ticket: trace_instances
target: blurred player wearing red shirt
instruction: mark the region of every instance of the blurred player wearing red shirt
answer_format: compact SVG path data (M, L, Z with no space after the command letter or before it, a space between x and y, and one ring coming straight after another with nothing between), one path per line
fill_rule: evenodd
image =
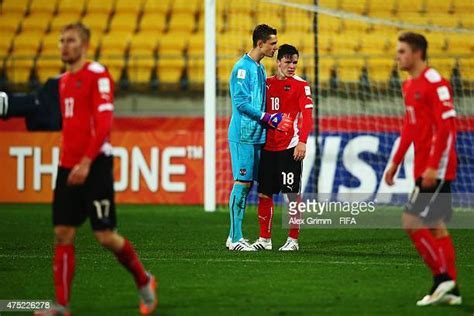
M451 194L451 183L456 177L457 158L455 145L456 141L455 112L451 86L437 71L426 64L427 42L424 35L409 32L403 34L398 38L397 59L400 69L409 73L410 77L403 85L403 91L406 113L399 146L395 154L391 165L385 175L386 184L393 185L394 177L403 158L410 145L414 143L415 157L414 175L416 186L405 208L402 218L404 228L432 273L434 283L430 293L417 302L418 307L440 303L459 305L462 301L456 281L455 251L452 241L445 224L452 217Z
M267 139L262 153L259 167L258 188L259 203L258 208L258 213L260 228L260 237L252 244L256 250L272 250L271 232L273 213L273 194L283 193L288 194L289 200L298 199L301 192L301 184L302 162L306 153L306 142L313 125L312 113L313 105L310 88L307 82L295 74L299 56L298 50L293 46L284 44L279 47L277 58L278 71L277 75L267 78L266 111L271 114L279 112L288 115L293 121L293 126L285 133L271 129L267 129ZM284 251L294 251L299 249L298 239L299 235L299 225L291 224L287 241L279 250Z
M110 133L112 125L114 105L114 84L106 68L98 63L86 61L86 52L89 44L90 32L83 24L67 24L62 30L60 40L61 58L68 68L67 72L61 76L59 83L60 104L62 116L62 129L61 154L53 200L53 221L55 236L55 251L53 263L53 269L56 298L56 303L51 309L35 313L39 315L70 315L69 308L70 294L75 266L75 253L74 242L77 229L88 217L96 238L103 247L114 253L118 260L134 277L140 295L140 310L142 314L150 314L156 307L156 280L152 274L145 271L137 255L130 242L116 232L116 219L113 182L113 165L112 148L110 144Z

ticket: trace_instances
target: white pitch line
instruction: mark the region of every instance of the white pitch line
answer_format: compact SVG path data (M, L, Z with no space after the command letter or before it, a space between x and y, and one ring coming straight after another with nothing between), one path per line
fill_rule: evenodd
M193 262L216 263L288 263L321 264L344 265L354 265L367 266L371 265L376 266L392 266L396 265L403 266L423 266L423 263L393 262L381 262L359 261L334 261L312 260L290 260L282 259L284 260L270 259L236 259L216 258L209 259L199 258L175 258L145 257L141 257L141 261L149 261L153 260L159 262L171 261L176 262ZM6 258L13 259L17 258L24 259L51 259L51 256L31 255L12 255L12 256L0 254L0 258ZM77 259L90 259L90 256L78 256ZM474 264L463 264L462 267L474 267Z

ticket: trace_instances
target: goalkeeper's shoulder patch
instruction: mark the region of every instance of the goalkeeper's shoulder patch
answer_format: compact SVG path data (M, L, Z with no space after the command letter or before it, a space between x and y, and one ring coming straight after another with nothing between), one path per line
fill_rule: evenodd
M237 78L240 79L245 79L246 77L246 70L244 69L238 69L237 74Z

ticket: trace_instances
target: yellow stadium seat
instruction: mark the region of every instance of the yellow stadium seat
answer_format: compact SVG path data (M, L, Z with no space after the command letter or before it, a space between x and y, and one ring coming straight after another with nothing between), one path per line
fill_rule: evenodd
M415 12L405 12L401 14L400 14L398 18L403 22L407 24L411 24L428 25L430 22L431 17L429 16L423 15L419 13ZM420 32L420 30L417 31Z
M156 64L154 56L151 54L146 55L130 55L128 62L128 73L130 81L135 84L144 84L149 83L151 78L152 72Z
M77 13L63 13L65 14L60 14L53 18L51 22L50 28L50 32L55 33L59 33L63 26L64 26L71 23L75 23L79 21L81 16Z
M217 67L217 77L220 84L222 84L227 85L229 80L230 75L233 67L237 59L233 58L224 58L226 59L222 59L218 60Z
M198 57L194 58L190 58L188 62L188 78L192 86L193 85L201 85L204 83L205 75L205 71L204 66L205 68L204 58L202 57Z
M237 14L244 15L250 15L254 13L255 7L255 2L251 0L240 0L236 1L227 1L227 10L229 13L229 15Z
M170 8L170 1L166 0L146 0L145 2L143 11L147 14L155 14L157 13L166 15L169 12Z
M199 56L203 57L204 55L204 44L205 46L204 39L204 33L200 32L202 33L196 33L192 35L189 37L188 48L188 55Z
M11 56L7 59L6 68L7 77L10 82L14 84L26 84L29 80L32 68L34 64L34 60L31 55L23 55L12 52Z
M348 82L355 82L359 81L362 69L365 64L364 59L360 58L338 58L336 68L338 79L339 81Z
M395 54L395 48L394 46L396 42L396 36L392 36L392 38L388 37L383 34L379 33L371 33L369 34L364 34L360 37L361 41L361 48L360 52L367 54L387 54L391 56Z
M232 56L232 59L244 53L244 47L249 45L245 42L245 46L243 41L247 42L251 42L251 37L250 33L244 34L240 32L233 33L227 33L223 36L218 37L216 45L217 47L217 54L220 56L225 55Z
M85 25L90 29L92 34L97 33L99 33L97 35L101 34L106 30L108 23L109 15L106 13L90 13L83 17L82 22Z
M453 9L455 13L456 14L463 13L467 13L471 14L471 18L474 11L474 1L470 0L453 0Z
M446 35L445 33L437 32L433 32L429 33L424 34L428 42L428 55L433 54L440 54L445 52L447 48Z
M2 39L0 42L0 60L3 60L5 56L7 56L12 45L12 42L15 35L12 33L6 33L4 36L2 33Z
M9 34L14 34L18 31L19 25L22 19L22 15L17 13L5 13L0 16L0 32L3 36Z
M368 15L372 16L383 17L389 17L393 15L394 11L396 8L394 5L394 1L392 0L385 1L373 0L369 0L367 6L368 4Z
M139 25L139 29L140 31L161 33L165 30L166 26L166 18L165 14L157 12L155 13L151 13L145 12L145 13L142 18Z
M312 31L313 27L313 17L310 12L305 12L301 10L290 9L286 8L283 21L285 26L284 27L285 32L299 31L304 32L308 32ZM282 32L278 28L278 33Z
M470 81L474 81L474 60L471 58L460 58L459 61L461 76L464 80Z
M469 29L474 29L474 21L472 11L468 11L466 12L462 12L456 13L456 16L458 16L460 20L463 27Z
M177 57L160 57L157 62L157 73L160 84L170 85L170 84L174 85L178 85L180 80L182 77L185 65L184 58L176 56Z
M110 32L102 37L100 48L100 54L102 57L113 58L119 56L123 56L128 48L132 34L129 32Z
M130 45L128 65L128 71L129 77L132 83L144 84L149 82L151 77L152 71L155 65L155 60L154 55L157 47L160 34L155 32L140 32L132 37Z
M97 1L91 0L93 1L88 1L87 8L87 14L96 13L100 13L104 14L109 15L113 12L114 8L115 0L105 0ZM132 1L130 2L134 2L136 1Z
M194 14L188 13L173 13L170 20L169 25L169 32L184 32L191 33L195 28L195 18Z
M318 4L323 7L333 9L341 9L341 1L339 0L321 0L317 2L319 3ZM313 4L312 2L311 4Z
M60 0L58 3L58 14L75 14L82 15L84 12L86 8L86 0Z
M23 20L21 28L22 32L31 32L44 33L49 27L50 22L52 18L52 15L48 13L34 13L36 14L31 14Z
M352 12L359 14L367 14L368 12L368 2L371 0L341 0L341 6L342 10Z
M429 66L437 70L442 76L444 78L448 80L451 78L452 70L455 66L456 62L456 58L440 57L434 57L428 59Z
M171 3L171 8L172 14L183 13L191 14L195 14L199 12L203 3L203 1L197 0L173 0Z
M391 76L391 72L395 65L395 60L392 58L382 58L376 57L378 58L367 58L367 68L369 80L373 82L388 82Z
M340 35L336 35L328 38L329 45L328 47L329 53L333 54L342 55L353 54L359 50L361 46L361 42L359 38L348 36Z
M120 13L116 13L113 17L110 23L110 31L113 32L127 32L131 33L135 31L136 30L137 14L135 13L122 12Z
M161 36L159 40L159 47L158 51L160 56L170 57L177 56L182 56L186 47L188 43L189 37L189 33L181 33L175 32L177 33L168 33Z
M442 1L438 0L424 0L422 7L424 12L431 15L436 15L440 13L444 13L446 14L453 11L453 4L451 0Z
M323 58L319 58L319 81L324 84L328 84L331 75L331 71L334 69L335 65L335 60L332 58L325 57Z
M94 58L99 47L103 34L98 32L93 32L92 31L91 36L89 43L88 51L88 56L90 56L93 58Z
M451 54L474 54L474 35L470 34L465 34L459 33L455 34L451 33L446 36L447 44L447 51Z
M352 20L346 19L342 21L342 31L344 32L356 34L364 33L368 31L371 27L371 25L367 23L355 20ZM352 35L347 35L350 36L354 36Z
M56 11L57 7L57 0L31 0L31 1L29 9L30 14L34 14L41 13L52 15Z
M320 15L318 18L318 26L321 34L322 33L332 34L335 33L340 33L342 30L342 22L340 18L330 17L331 16Z
M59 75L64 67L64 65L61 60L59 54L55 56L41 54L38 58L36 62L36 71L40 82L43 83L49 78Z
M252 32L255 26L254 20L252 16L248 15L243 15L235 13L227 17L226 33L227 32Z
M115 7L115 12L123 14L124 13L128 13L137 15L143 10L143 6L144 4L142 0L137 0L133 1L127 0L116 0Z
M276 54L273 58L269 58L267 57L263 58L260 62L264 65L266 71L267 77L271 76L275 74L276 74L276 68L277 70L276 61Z
M59 44L60 42L60 34L58 33L49 33L42 39L41 50L41 55L44 56L48 57L53 56L59 56L60 54Z
M397 0L393 3L395 3L395 7L394 8L400 17L400 18L404 17L402 15L406 13L413 13L422 12L423 8L423 1L417 0L419 1L413 0Z
M264 24L266 24L278 30L281 30L283 25L281 16L278 14L274 12L268 11L257 11L255 22L255 25Z
M33 58L36 56L40 46L43 35L35 32L23 32L14 38L13 47L13 53L17 55L30 56L28 57Z
M432 14L429 19L431 24L439 26L450 27L456 27L460 26L461 22L458 16L449 14L447 13L435 13L437 14Z
M3 0L2 4L1 5L1 10L2 14L7 14L24 15L27 11L29 7L30 1L31 0Z

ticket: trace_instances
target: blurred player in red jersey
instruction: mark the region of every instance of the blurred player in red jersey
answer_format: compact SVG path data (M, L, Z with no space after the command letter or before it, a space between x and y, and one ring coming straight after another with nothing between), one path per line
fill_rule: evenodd
M463 303L456 282L455 249L445 224L452 217L451 194L451 183L456 177L457 158L455 146L456 142L455 112L451 86L436 70L427 66L426 61L428 45L424 35L408 32L398 36L397 59L400 69L409 73L410 77L403 85L403 91L406 113L399 146L391 164L385 175L386 184L393 185L394 177L403 158L410 145L414 143L415 157L414 175L416 182L416 186L405 208L402 218L403 226L426 264L432 271L434 283L430 293L417 302L418 307L440 303L455 305Z
M39 315L70 315L69 302L75 266L75 255L74 242L77 228L89 217L95 236L99 243L114 254L118 260L134 277L140 297L140 310L142 314L149 314L157 307L155 276L145 271L130 242L116 232L116 219L113 182L113 165L112 148L109 141L114 109L114 84L106 68L98 63L86 61L86 52L89 44L90 32L84 25L78 23L65 26L62 30L60 40L61 58L69 69L60 79L59 85L60 103L62 115L62 134L60 164L57 175L53 201L53 221L55 236L55 250L53 268L56 297L56 304L49 310L35 313Z
M307 82L295 74L299 56L298 50L293 46L284 43L278 50L277 59L278 71L277 75L267 78L266 111L271 114L279 112L286 114L295 122L288 132L282 133L271 129L267 129L267 139L262 152L259 168L258 189L259 202L258 207L258 213L260 228L260 237L251 245L257 250L272 250L271 234L272 222L274 208L273 203L273 195L280 192L289 194L289 199L298 199L301 192L301 184L302 162L306 153L306 142L313 125L312 113L313 105L310 88ZM278 249L281 251L294 251L299 250L298 238L299 234L299 225L291 224L288 238L285 244Z

